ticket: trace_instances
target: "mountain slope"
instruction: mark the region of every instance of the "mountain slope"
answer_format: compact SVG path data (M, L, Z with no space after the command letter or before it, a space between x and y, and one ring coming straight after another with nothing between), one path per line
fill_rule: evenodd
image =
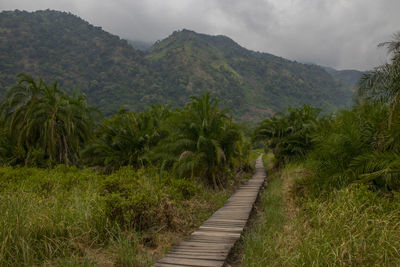
M338 70L328 67L323 67L331 76L343 84L349 86L350 89L354 89L359 80L365 72L362 71L349 69L350 70Z
M78 88L87 94L90 103L100 106L107 113L117 110L120 106L131 107L130 102L123 99L135 99L140 92L139 88L146 88L147 84L142 81L142 77L146 70L142 53L134 49L125 41L104 31L99 27L95 27L76 16L62 12L45 10L31 13L18 11L12 12L1 12L0 17L1 32L0 39L0 67L1 71L0 82L2 87L9 86L15 83L15 74L24 72L34 76L41 76L47 81L59 81L61 88L71 91ZM1 94L5 93L3 88Z
M352 93L319 66L302 64L264 53L253 52L244 48L225 36L211 36L186 30L174 32L171 36L155 44L147 53L134 49L128 42L106 32L69 13L47 10L34 12L10 11L0 13L0 96L4 94L6 87L15 84L17 73L24 72L34 76L41 76L47 81L59 81L62 88L72 92L77 87L87 94L90 103L100 107L106 114L110 114L121 108L140 110L152 104L184 105L191 95L196 95L209 91L212 95L220 98L223 106L230 108L238 119L260 119L277 111L281 111L288 105L310 104L322 107L325 111L348 105Z
M263 110L282 110L288 105L310 104L329 110L347 105L352 93L342 84L337 81L322 68L315 65L302 64L264 53L253 52L242 47L227 37L223 36L212 36L201 34L186 30L174 33L166 39L154 45L146 57L152 62L152 66L164 75L168 80L164 86L173 85L174 90L197 93L208 89L225 101L227 106L253 117Z

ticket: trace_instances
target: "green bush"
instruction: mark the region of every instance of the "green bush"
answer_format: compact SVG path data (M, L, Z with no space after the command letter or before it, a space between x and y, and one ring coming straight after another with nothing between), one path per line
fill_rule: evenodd
M159 202L157 198L151 195L151 192L147 191L141 191L143 192L115 193L106 194L102 199L105 201L106 213L109 219L117 222L121 225L129 228L133 228L140 231L145 230L157 224L157 217L158 219L157 209L159 206Z
M178 213L176 201L189 198L197 192L196 185L188 181L180 182L167 178L166 181L172 181L170 185L163 183L153 169L143 169L135 172L131 167L123 167L118 171L111 175L106 177L101 186L102 196L102 201L104 201L105 209L108 218L126 229L134 229L138 231L143 231L150 230L154 228L166 226L170 228L174 228L174 215Z
M319 129L321 123L325 121L318 118L320 111L321 110L307 105L304 105L299 108L288 107L288 114L278 114L263 121L261 125L257 128L254 134L255 141L263 141L267 148L272 150L276 159L275 163L276 167L280 167L292 160L304 157L312 148L311 138L313 133Z
M199 186L190 181L183 179L173 179L171 182L171 194L172 198L179 200L182 199L187 200L191 198L199 192Z

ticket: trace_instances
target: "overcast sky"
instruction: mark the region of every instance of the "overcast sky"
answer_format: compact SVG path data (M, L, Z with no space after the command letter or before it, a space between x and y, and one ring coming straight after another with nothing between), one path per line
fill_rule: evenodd
M0 0L0 10L26 10L51 9L68 11L77 15L89 22L123 38L146 41L153 41L167 37L175 30L184 28L207 34L224 34L248 49L270 53L290 59L302 62L315 63L341 69L353 68L362 70L369 69L386 61L386 50L377 47L378 43L391 39L393 33L400 30L400 0Z

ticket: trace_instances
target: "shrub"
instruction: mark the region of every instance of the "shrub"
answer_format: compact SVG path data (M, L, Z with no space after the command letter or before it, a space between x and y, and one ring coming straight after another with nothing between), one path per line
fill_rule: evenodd
M171 195L173 199L177 199L178 200L182 199L187 200L191 198L200 191L199 186L197 186L194 182L183 179L173 179L171 182Z

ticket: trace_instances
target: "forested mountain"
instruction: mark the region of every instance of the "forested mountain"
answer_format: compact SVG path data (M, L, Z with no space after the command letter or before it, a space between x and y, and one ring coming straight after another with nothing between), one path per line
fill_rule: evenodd
M347 85L352 89L354 89L354 87L365 72L357 70L350 69L346 70L338 70L328 67L324 67L325 70L333 77L340 82L345 85Z
M167 38L157 42L149 51L144 52L134 49L127 41L108 33L69 13L48 10L35 12L15 11L0 12L0 96L4 95L6 88L16 83L16 73L24 72L33 76L40 76L49 81L59 81L61 87L70 92L78 88L87 95L90 104L98 106L107 116L122 108L140 110L152 104L182 105L188 102L190 96L210 91L211 95L220 98L223 106L231 109L234 115L241 119L262 118L276 111L281 111L288 105L310 104L330 110L347 105L351 98L352 93L347 86L334 78L321 67L315 65L301 64L268 54L247 50L225 36L210 36L186 30L177 31Z

